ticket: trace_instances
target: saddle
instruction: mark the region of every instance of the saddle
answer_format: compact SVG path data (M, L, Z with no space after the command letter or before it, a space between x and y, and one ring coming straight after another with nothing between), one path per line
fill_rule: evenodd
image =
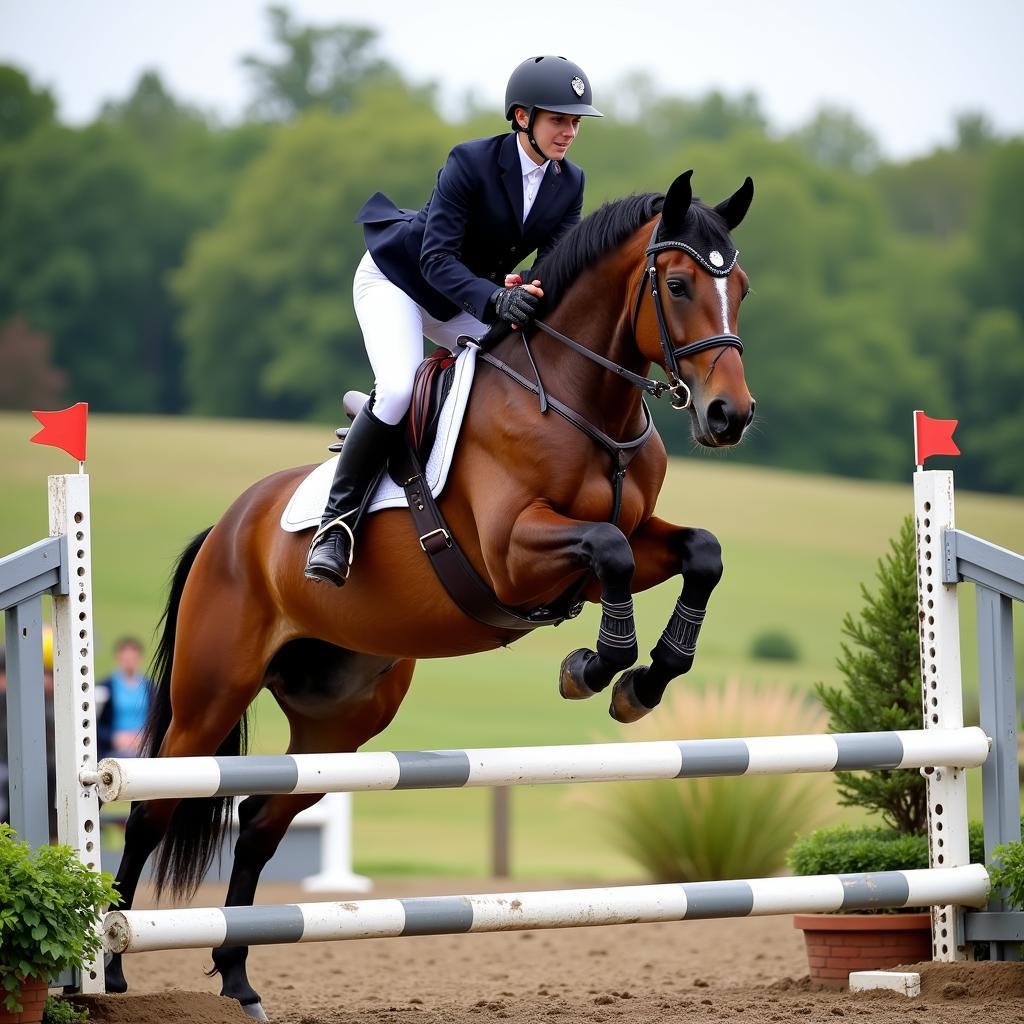
M421 463L426 461L434 445L443 406L452 388L456 357L446 349L438 349L422 361L415 374L411 406L405 420L405 438ZM360 392L347 392L343 401L344 408L350 419L354 418L368 397ZM340 452L349 428L345 426L336 430L337 441L328 447L331 452ZM399 483L403 482L392 472L393 478Z

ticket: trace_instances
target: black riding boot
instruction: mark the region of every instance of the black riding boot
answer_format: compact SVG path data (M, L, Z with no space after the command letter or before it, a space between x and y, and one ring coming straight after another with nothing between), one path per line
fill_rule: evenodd
M326 581L338 587L343 586L348 576L353 556L355 520L368 490L382 468L400 427L384 423L375 416L367 403L357 415L345 437L321 525L312 541L305 570L305 577L314 581Z

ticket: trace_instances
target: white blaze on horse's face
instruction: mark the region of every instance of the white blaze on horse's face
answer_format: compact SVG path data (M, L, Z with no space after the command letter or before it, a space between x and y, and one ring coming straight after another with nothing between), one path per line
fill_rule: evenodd
M715 286L719 296L722 318L722 323L721 330L724 335L730 333L729 318L728 277L714 277Z

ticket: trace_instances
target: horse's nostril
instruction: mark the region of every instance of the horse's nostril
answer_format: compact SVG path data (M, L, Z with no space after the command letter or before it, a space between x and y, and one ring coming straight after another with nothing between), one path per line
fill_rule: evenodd
M753 422L755 414L756 402L754 399L751 399L749 411L748 415L746 419L745 427L750 425Z
M717 436L724 434L728 431L730 424L730 410L727 402L722 398L711 400L707 408L707 423L712 432Z

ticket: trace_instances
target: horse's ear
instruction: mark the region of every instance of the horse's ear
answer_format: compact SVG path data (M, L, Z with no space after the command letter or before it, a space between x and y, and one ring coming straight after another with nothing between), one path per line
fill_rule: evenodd
M669 188L665 198L662 213L662 234L671 237L682 233L685 217L692 200L691 169L678 176Z
M748 176L741 187L730 197L717 205L714 210L723 217L730 231L736 228L744 218L752 201L754 190L752 179Z

